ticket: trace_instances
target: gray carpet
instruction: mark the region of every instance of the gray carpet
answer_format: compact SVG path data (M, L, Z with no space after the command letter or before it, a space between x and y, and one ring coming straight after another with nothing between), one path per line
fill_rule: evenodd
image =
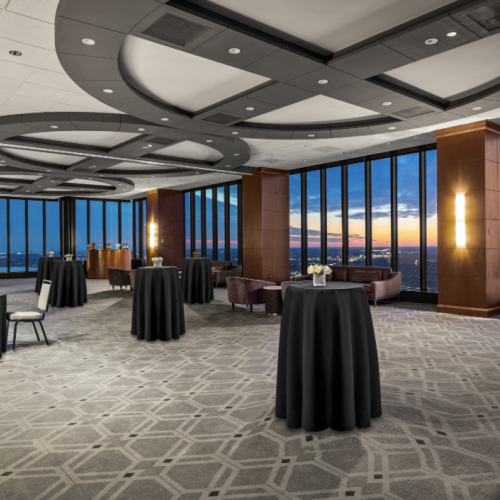
M274 418L274 395L280 318L265 315L260 305L251 314L244 306L232 311L226 300L226 289L216 289L214 303L186 307L187 334L179 341L147 343L130 336L131 292L112 291L105 281L89 281L89 303L79 308L51 309L44 323L52 346L36 342L30 325L21 327L17 352L8 352L0 366L0 498L10 500L167 499L194 500L214 497L232 499L292 499L311 500L332 498L430 500L499 500L500 492L500 322L496 319L487 320L436 314L432 307L387 303L371 309L376 330L381 368L383 415L368 429L342 433L329 430L317 433L288 429L283 421ZM0 289L8 293L9 310L35 307L34 280L0 280Z

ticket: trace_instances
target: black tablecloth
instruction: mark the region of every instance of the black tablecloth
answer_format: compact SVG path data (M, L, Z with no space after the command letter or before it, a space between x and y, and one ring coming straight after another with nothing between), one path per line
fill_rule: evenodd
M2 353L6 353L7 341L7 295L4 293L0 293L0 358L2 357Z
M87 300L87 291L85 275L82 261L69 261L61 260L56 263L52 272L52 282L50 296L50 305L54 307L60 307L71 306L69 307L82 306Z
M289 285L286 290L281 326L278 363L276 413L278 418L286 418L288 427L317 431L329 428L340 431L370 426L370 418L378 417L382 414L378 358L373 325L367 297L362 285L354 283L327 282L326 287L314 287L312 282Z
M206 258L184 258L182 273L182 278L183 298L185 303L198 303L203 304L208 303L214 299L213 282L211 263L210 259Z
M61 257L40 257L39 260L37 275L35 290L39 295L40 293L43 280L52 280L52 274L55 263L56 262L61 260Z
M177 266L150 268L139 268L136 273L133 304L131 333L139 339L154 340L164 340L179 339L181 334L185 334L184 308L180 283Z

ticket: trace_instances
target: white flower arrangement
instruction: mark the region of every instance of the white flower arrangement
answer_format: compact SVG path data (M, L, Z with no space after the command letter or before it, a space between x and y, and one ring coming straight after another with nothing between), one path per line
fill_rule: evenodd
M73 257L73 254L65 254L64 256L65 258L72 257Z
M48 251L48 255L49 257L53 257L54 256L54 252L52 251Z
M162 262L163 258L161 257L152 257L152 262Z
M326 275L331 273L332 271L329 266L314 265L310 265L307 270L308 274L311 274L321 276Z

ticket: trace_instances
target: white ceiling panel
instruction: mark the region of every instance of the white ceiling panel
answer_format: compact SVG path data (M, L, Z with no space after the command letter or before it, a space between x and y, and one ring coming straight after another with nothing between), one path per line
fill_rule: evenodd
M41 175L26 175L19 173L21 174L11 175L0 175L0 181L3 177L3 179L17 179L32 180L36 180L42 177Z
M105 186L109 186L109 184L92 179L91 180L81 179L72 179L67 182L67 184L82 184L86 185Z
M54 23L54 13L59 3L59 0L45 0L41 1L25 0L10 0L6 9L7 11L19 14L48 23Z
M316 96L270 112L250 119L245 121L252 123L279 124L298 124L302 123L317 124L371 117L380 114L366 109L322 95Z
M184 52L180 51L129 35L125 40L120 53L120 61L126 77L136 88L149 95L164 102L192 112L196 111L267 82L267 78Z
M3 11L0 17L0 32L1 36L15 42L19 42L49 50L55 50L55 45L54 28L55 9L50 7L50 0L44 0L40 2L42 9L45 5L54 15L52 22L44 22L25 15L21 15L8 11L8 8ZM30 2L34 7L37 2ZM15 47L9 50L16 50Z
M27 150L18 149L10 148L0 148L0 150L6 153L23 158L30 159L46 163L50 163L58 165L71 165L84 159L85 158L68 155L49 153Z
M220 160L223 156L220 152L208 146L188 141L184 141L155 151L155 154L164 155L174 157L212 162Z
M130 140L140 135L136 133L117 132L109 131L56 131L52 132L41 132L23 135L23 137L33 139L48 140L69 143L107 148L111 148Z
M402 67L386 73L390 77L406 83L442 98L447 99L496 79L500 77L500 33L434 56Z

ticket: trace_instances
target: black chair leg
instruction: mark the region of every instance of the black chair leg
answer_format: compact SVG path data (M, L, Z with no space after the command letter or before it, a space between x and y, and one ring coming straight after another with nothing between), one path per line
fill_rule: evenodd
M16 338L18 322L15 323L15 324L13 340L13 345L12 347L14 351L15 349Z
M50 345L46 335L45 332L42 322L40 321L39 323L42 330L43 335L47 346L49 346Z
M33 327L35 331L38 341L40 341L40 338L34 322L32 322Z
M232 308L234 311L235 307L234 303L232 303L232 304Z
M254 311L253 310L252 304L250 304L250 312Z

